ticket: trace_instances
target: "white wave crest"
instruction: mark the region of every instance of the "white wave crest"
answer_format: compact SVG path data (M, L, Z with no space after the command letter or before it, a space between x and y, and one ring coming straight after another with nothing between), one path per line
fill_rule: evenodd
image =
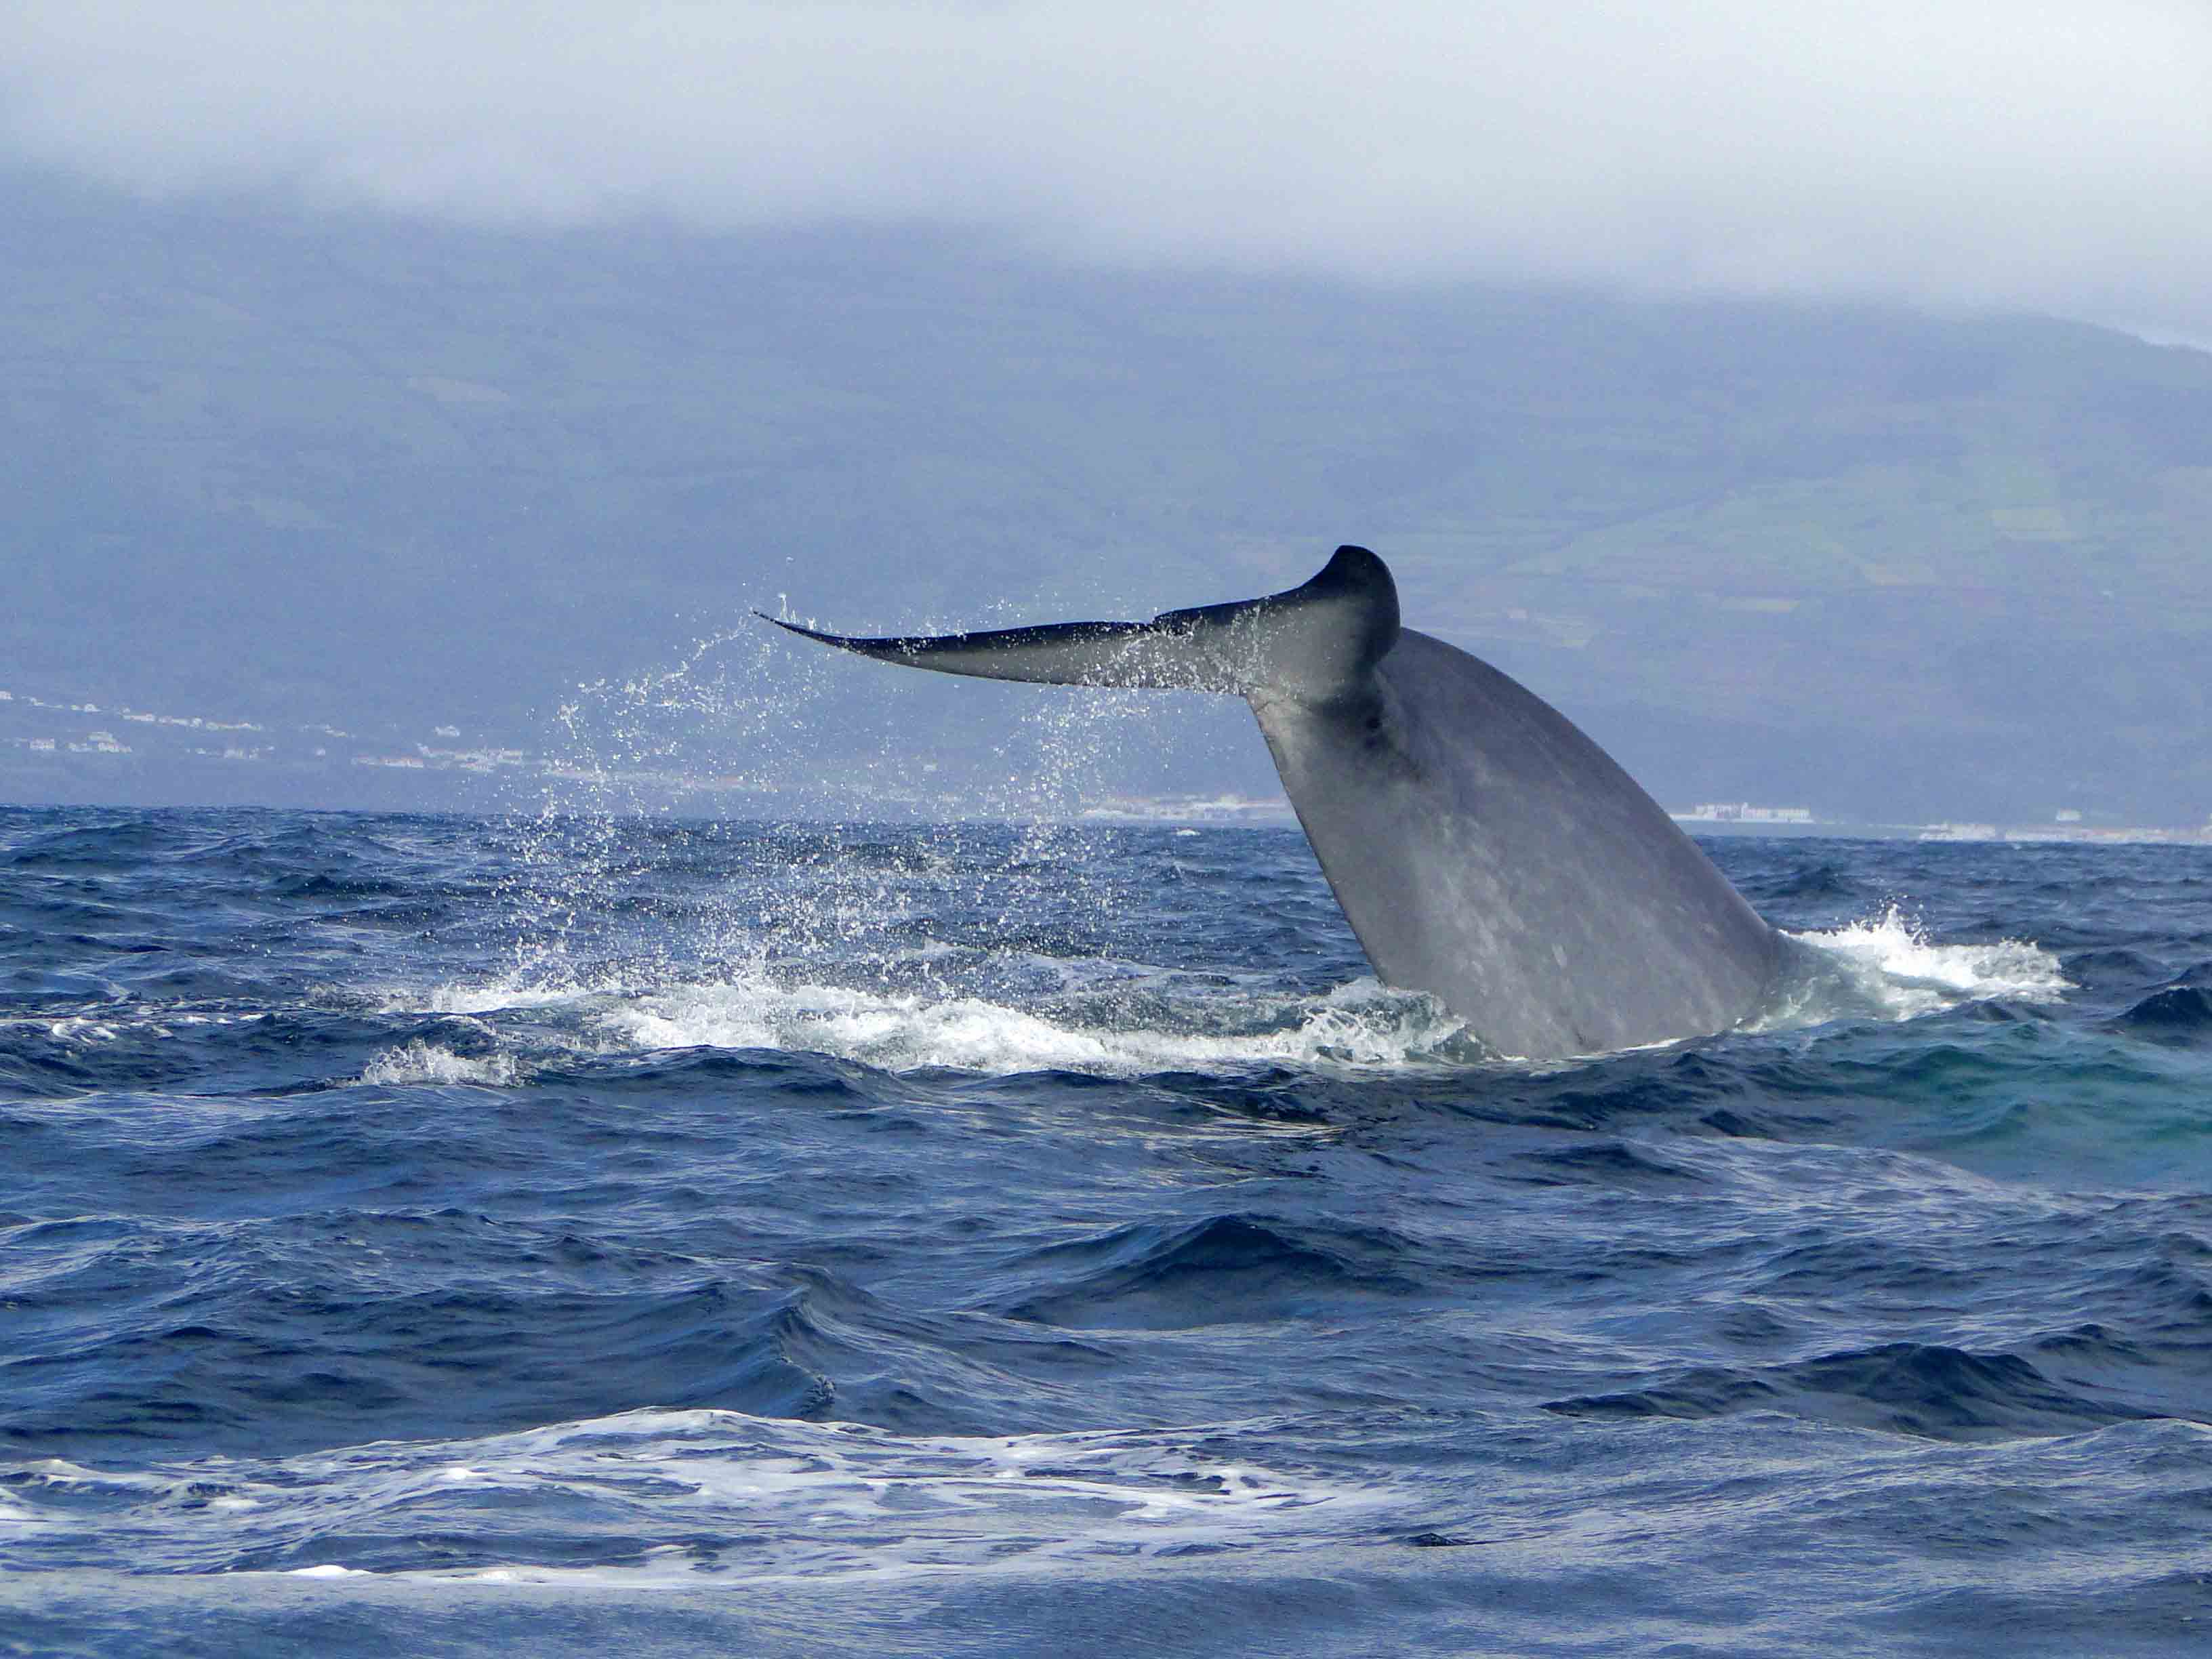
M1929 939L1923 925L1893 904L1878 915L1836 929L1785 935L1806 949L1808 970L1795 975L1775 1002L1745 1030L1761 1031L1790 1029L1842 1018L1885 1018L1899 1021L1984 1000L2006 997L2041 1002L2057 1000L2071 988L2055 955L2030 941L2008 939L1985 944L1940 944Z
M906 1436L857 1423L789 1421L729 1411L646 1409L460 1442L386 1442L272 1460L249 1458L161 1465L113 1492L170 1571L238 1571L241 1558L338 1553L351 1558L256 1569L310 1580L382 1577L489 1583L592 1582L630 1585L835 1578L853 1575L996 1571L1024 1559L1041 1563L1206 1551L1292 1550L1366 1534L1405 1498L1382 1483L1348 1484L1268 1468L1236 1451L1271 1443L1282 1425L1272 1421L993 1437ZM612 1504L652 1541L619 1562L575 1565L569 1517L579 1504ZM406 1540L445 1526L481 1526L484 1492L499 1493L501 1557L458 1568L432 1564ZM211 1527L176 1498L212 1490L253 1502ZM51 1532L81 1528L78 1513L31 1499L37 1522ZM744 1535L742 1547L711 1541L724 1534Z
M1191 1009L1200 1030L1166 1030L1097 1020L1034 1012L975 996L933 996L742 978L726 982L673 988L602 1006L599 1023L631 1046L648 1049L693 1047L781 1048L823 1053L892 1071L942 1068L1002 1074L1050 1069L1118 1076L1256 1065L1362 1069L1468 1059L1463 1024L1425 998L1389 991L1371 980L1357 981L1317 999L1273 996L1220 997L1220 1006Z
M360 1081L365 1085L397 1085L417 1084L510 1086L518 1080L519 1068L514 1056L499 1052L479 1056L463 1056L442 1047L416 1039L374 1056L364 1068Z
M823 983L749 965L711 979L507 980L452 984L386 998L388 1011L530 1016L525 1043L583 1055L702 1048L815 1052L892 1072L942 1069L1001 1076L1054 1069L1118 1077L1273 1066L1338 1073L1467 1066L1493 1059L1460 1019L1431 999L1361 978L1316 996L1253 981L1231 985L1134 963L1002 957L997 967L1031 976L1030 990L932 981L926 988ZM1761 1034L1855 1018L1904 1020L1989 998L2054 1000L2070 989L2055 955L2033 943L1936 944L1914 918L1897 907L1832 931L1791 933L1793 964L1765 1008L1739 1029ZM515 1059L503 1052L471 1059L419 1040L377 1057L363 1082L513 1084L520 1077ZM909 955L901 969L939 970L942 945Z

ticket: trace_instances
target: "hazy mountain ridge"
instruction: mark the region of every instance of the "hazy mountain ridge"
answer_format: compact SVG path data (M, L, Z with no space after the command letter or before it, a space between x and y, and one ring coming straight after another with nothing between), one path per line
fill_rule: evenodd
M2212 616L2212 357L2067 323L1478 291L1383 291L1200 275L1076 272L924 237L705 238L652 228L534 236L130 203L20 173L5 180L21 234L2 252L0 534L15 551L0 646L33 690L418 734L449 720L489 742L544 742L546 715L580 681L648 669L757 603L859 626L1155 610L1300 580L1339 539L1365 540L1393 561L1415 621L1479 650L1583 719L1663 796L1779 796L1876 814L2027 813L2065 805L2178 820L2212 811L2203 659ZM823 753L975 746L978 689L901 684L898 714L822 702ZM1224 720L1192 752L1143 754L1108 781L1174 786L1218 764Z

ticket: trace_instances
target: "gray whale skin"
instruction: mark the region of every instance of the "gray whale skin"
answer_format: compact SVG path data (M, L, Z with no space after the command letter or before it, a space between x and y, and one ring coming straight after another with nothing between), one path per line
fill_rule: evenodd
M1257 599L1165 612L1150 623L1075 623L932 637L854 638L763 617L793 633L886 662L962 675L1041 683L1207 690L1244 696L1255 714L1290 799L1340 904L1382 981L1434 996L1503 1056L1556 1059L1720 1032L1758 1008L1778 973L1782 942L1667 814L1602 750L1562 715L1502 672L1441 641L1400 625L1396 586L1383 561L1364 548L1345 546L1303 586Z

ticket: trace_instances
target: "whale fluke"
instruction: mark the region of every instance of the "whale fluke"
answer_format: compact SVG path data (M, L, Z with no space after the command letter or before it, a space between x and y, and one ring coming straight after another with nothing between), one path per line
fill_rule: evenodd
M1571 722L1507 676L1447 643L1401 625L1396 586L1382 561L1365 548L1345 546L1305 585L1262 599L1165 612L1150 623L1075 623L939 636L850 638L765 618L797 635L891 663L951 673L1040 683L1212 691L1243 696L1254 711L1290 800L1352 927L1384 982L1433 994L1501 1054L1552 1059L1717 1032L1740 1022L1759 1006L1778 969L1780 940L1661 807Z
M938 636L860 638L821 632L756 611L757 616L793 633L880 660L965 676L1046 684L1212 691L1250 696L1264 691L1323 702L1359 693L1370 672L1396 641L1400 630L1395 585L1382 561L1364 548L1346 546L1315 577L1297 588L1256 599L1169 611L1149 622L1080 622Z

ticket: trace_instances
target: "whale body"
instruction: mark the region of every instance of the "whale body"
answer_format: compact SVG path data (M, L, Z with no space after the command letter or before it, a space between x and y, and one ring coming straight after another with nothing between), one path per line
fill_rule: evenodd
M764 617L793 633L883 661L950 673L1042 683L1205 690L1244 696L1255 714L1289 799L1349 923L1383 982L1433 995L1501 1055L1528 1059L1562 1058L1719 1032L1748 1017L1765 998L1782 959L1781 939L1657 804L1569 720L1498 670L1439 640L1401 625L1396 586L1382 560L1364 547L1345 546L1305 585L1262 599L1165 612L1151 622L1073 623L939 636L859 639Z

